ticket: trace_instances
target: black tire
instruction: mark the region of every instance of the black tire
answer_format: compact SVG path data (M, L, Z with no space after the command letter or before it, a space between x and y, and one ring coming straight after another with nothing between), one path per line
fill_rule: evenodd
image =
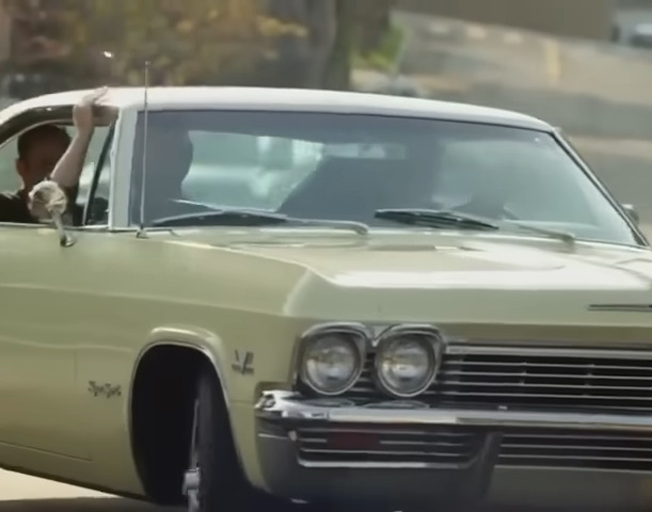
M188 504L188 512L233 512L261 510L263 506L278 511L287 507L284 501L272 497L253 488L246 479L238 460L226 406L219 382L212 368L207 367L201 371L197 381L195 404L195 419L193 423L194 434L191 439L190 448L190 469L187 475L197 468L195 483L196 501L189 495Z

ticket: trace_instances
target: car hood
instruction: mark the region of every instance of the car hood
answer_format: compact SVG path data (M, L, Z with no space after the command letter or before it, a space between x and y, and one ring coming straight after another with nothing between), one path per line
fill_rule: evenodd
M334 318L350 318L352 311L357 311L356 318L363 316L423 320L430 319L435 315L457 320L473 316L474 321L495 321L502 318L527 322L554 315L567 321L595 320L595 311L622 313L652 305L652 251L602 244L578 244L572 249L559 240L531 240L524 237L465 237L434 235L418 237L373 237L363 240L321 238L310 241L303 239L233 240L216 244L240 253L251 265L278 276L290 268L295 280L289 285L287 309L309 315L322 316L325 310Z
M396 244L377 242L362 244L278 244L234 243L231 247L249 254L283 261L300 266L337 285L376 288L380 287L419 288L521 289L528 288L566 290L639 289L652 290L652 252L587 247L572 251L567 251L553 245L547 248L512 243L472 242L446 244L424 243L416 245L412 243Z

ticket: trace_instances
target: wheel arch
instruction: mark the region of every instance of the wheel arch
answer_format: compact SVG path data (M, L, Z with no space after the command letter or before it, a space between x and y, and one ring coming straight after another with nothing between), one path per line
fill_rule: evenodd
M177 348L192 353L211 368L218 380L227 408L227 414L229 414L229 402L228 383L225 377L225 368L226 354L220 338L212 332L201 329L193 329L174 327L161 327L151 331L146 341L141 348L134 362L129 387L129 392L126 403L126 415L129 438L130 449L135 466L144 489L146 488L146 483L142 472L141 457L136 425L134 402L137 391L136 387L139 382L140 371L144 367L143 363L149 360L151 356L165 349ZM242 464L241 454L236 442L236 451L240 464ZM229 417L230 423L233 418Z

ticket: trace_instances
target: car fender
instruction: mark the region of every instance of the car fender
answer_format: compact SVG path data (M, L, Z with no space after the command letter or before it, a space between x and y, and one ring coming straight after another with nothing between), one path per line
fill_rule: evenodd
M133 395L133 387L140 362L149 351L159 346L172 345L194 349L204 355L213 367L222 385L222 390L232 426L233 435L238 436L233 424L234 420L231 413L231 401L229 397L229 384L226 377L227 373L225 366L227 354L221 339L217 334L202 328L183 326L162 326L154 329L150 332L138 355L135 359L130 386L128 399L126 403L126 416L129 420L129 426L130 432L132 427L131 406ZM242 467L243 462L238 443L234 438L238 457Z
M167 345L175 345L190 348L197 350L207 358L213 367L221 383L225 397L228 401L228 384L226 377L225 361L227 361L227 353L220 337L215 333L202 328L183 326L162 326L154 329L150 332L136 359L134 367L134 377L141 360L150 350L158 346Z

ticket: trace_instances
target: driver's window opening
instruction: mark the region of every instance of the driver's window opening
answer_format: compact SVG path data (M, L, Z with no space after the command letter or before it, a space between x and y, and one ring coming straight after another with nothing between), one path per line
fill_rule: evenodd
M67 140L67 144L75 137L75 130L67 120L40 122L31 124L12 136L0 148L0 190L5 194L21 194L25 187L34 186L26 181L29 174L22 174L27 171L44 176L53 169L60 155L54 157L54 150L50 151L44 149L29 161L30 166L26 165L25 158L19 160L19 140L23 134L35 133L32 130L48 130L52 132L57 130L64 135L60 138ZM109 132L109 126L96 126L85 159L79 185L73 198L74 203L71 207L80 215L73 215L76 224L81 225L82 212L86 205L90 183L94 174L101 152ZM98 197L108 198L108 172L104 172L98 184ZM42 139L35 138L34 145ZM67 145L63 145L60 151L64 151ZM43 169L43 173L37 173L38 169ZM21 170L26 167L30 168L26 170Z

